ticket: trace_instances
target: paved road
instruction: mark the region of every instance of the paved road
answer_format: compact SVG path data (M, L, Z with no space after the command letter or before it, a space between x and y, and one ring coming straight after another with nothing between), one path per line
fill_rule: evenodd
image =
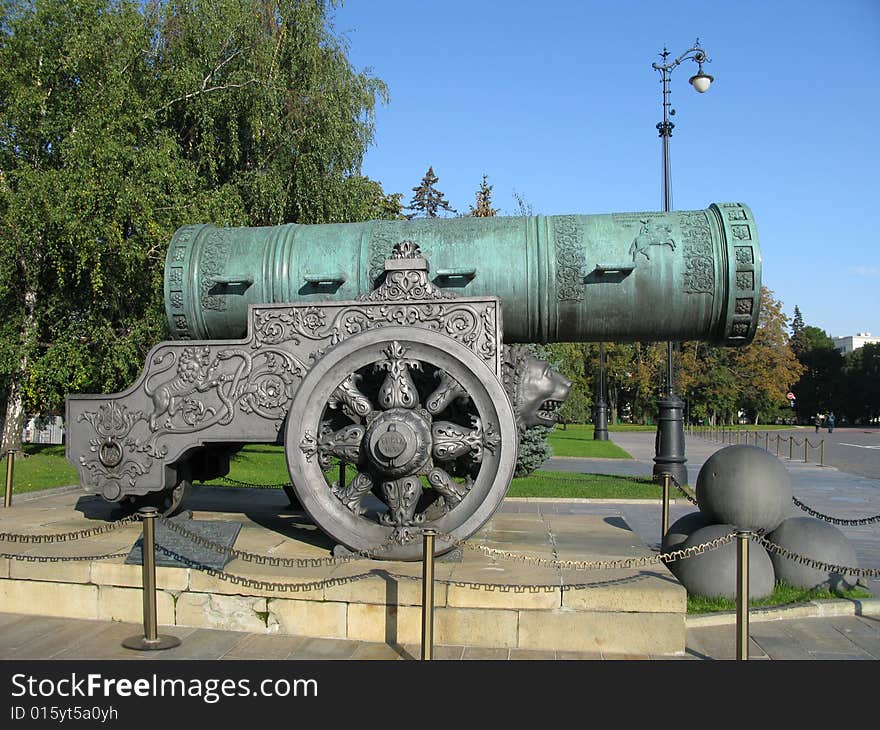
M854 427L835 428L830 434L826 427L816 432L814 428L783 429L766 432L757 432L760 438L758 444L766 447L774 454L778 451L781 456L786 457L791 453L796 460L803 460L805 438L809 441L807 452L808 462L819 463L821 453L820 444L824 441L824 463L851 474L880 479L880 428ZM743 436L747 434L754 438L755 432L741 432ZM766 441L764 434L770 434ZM691 441L698 437L690 436ZM790 437L794 440L789 442Z

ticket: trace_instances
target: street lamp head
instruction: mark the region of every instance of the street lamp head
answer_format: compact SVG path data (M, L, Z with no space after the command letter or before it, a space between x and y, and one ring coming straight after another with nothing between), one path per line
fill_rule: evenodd
M689 83L694 87L697 92L702 93L708 90L709 87L714 79L714 77L703 72L701 63L698 72L698 73L689 79Z

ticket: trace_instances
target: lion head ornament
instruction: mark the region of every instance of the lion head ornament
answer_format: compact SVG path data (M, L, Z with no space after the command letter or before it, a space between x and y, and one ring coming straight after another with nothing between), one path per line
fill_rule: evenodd
M503 383L514 408L518 428L522 430L535 426L553 427L557 421L557 412L568 396L572 383L557 371L547 362L538 358L524 346L505 346L503 358Z

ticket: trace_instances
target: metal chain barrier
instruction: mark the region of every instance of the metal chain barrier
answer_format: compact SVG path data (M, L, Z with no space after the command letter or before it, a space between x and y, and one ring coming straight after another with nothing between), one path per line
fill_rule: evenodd
M670 478L675 487L684 495L691 504L698 506L698 502L694 495L690 494L678 481L674 476L670 474Z
M99 555L77 556L40 556L0 552L0 558L5 558L39 563L56 562L91 561L125 557L129 554L129 550L124 552L112 553Z
M880 577L880 569L859 568L830 564L793 553L782 547L772 542L764 536L755 535L753 538L766 549L788 559L807 566L823 571L865 577Z
M41 544L73 541L107 533L140 521L140 517L135 514L120 519L114 522L96 527L66 533L33 535L12 533L0 533L0 541L23 543L36 543Z
M450 536L438 534L438 537L459 547L480 553L487 557L515 562L521 562L533 565L571 570L611 570L635 568L672 562L715 550L732 541L736 535L734 531L724 536L699 545L676 551L654 555L603 561L565 561L525 555L486 547L465 542L458 542Z
M839 525L858 526L863 526L880 522L880 515L864 518L855 518L851 519L834 517L822 514L806 505L796 498L793 497L793 503L799 508L812 516L830 523Z
M447 534L438 534L437 537L456 547L478 553L488 558L552 568L577 571L634 569L682 560L716 550L731 542L738 536L734 531L722 537L688 548L655 555L600 561L581 561L550 559L499 550L458 540ZM158 544L156 549L175 560L225 582L257 590L288 592L305 592L352 583L376 574L373 570L351 576L336 577L296 583L253 579L212 568ZM768 550L793 561L822 571L871 578L880 577L880 570L830 564L794 553L774 543L762 535L752 534L752 538ZM591 584L505 584L444 579L437 582L452 586L496 592L535 593L588 588ZM0 557L39 563L104 560L126 557L129 551L95 555L73 556L39 556L0 552ZM299 567L315 567L362 559L359 555L341 558L291 560L279 559L249 554L258 558L266 558L255 562L271 565L295 565ZM181 535L192 536L205 547L217 545L186 531L178 531ZM419 576L386 573L399 580L422 580Z
M264 591L301 592L312 591L359 581L370 576L372 572L363 573L352 576L337 577L313 581L293 583L269 581L248 578L213 568L188 558L156 543L156 549L171 558L186 564L188 568L196 569L218 579L237 585Z

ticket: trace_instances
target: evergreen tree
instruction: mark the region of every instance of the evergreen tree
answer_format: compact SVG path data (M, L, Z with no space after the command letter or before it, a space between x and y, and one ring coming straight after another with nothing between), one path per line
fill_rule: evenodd
M439 180L435 174L431 165L426 173L420 184L412 189L414 194L410 203L405 209L413 212L405 217L409 219L421 216L428 218L437 218L440 211L456 212L449 204L442 193L434 187Z
M493 208L491 198L493 186L489 185L487 181L487 175L484 173L480 187L476 193L476 204L470 208L468 215L474 217L493 217L497 215L498 209Z
M804 322L802 314L798 306L795 304L791 327L791 334L790 343L792 351L799 357L807 350L807 344L805 341L804 328Z

